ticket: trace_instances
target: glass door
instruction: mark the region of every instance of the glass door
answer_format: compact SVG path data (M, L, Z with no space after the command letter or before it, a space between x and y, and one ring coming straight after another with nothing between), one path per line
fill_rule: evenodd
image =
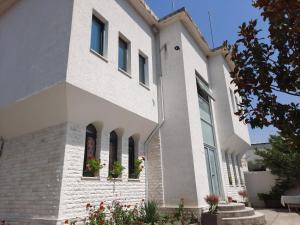
M219 180L218 174L217 159L215 154L215 150L217 149L207 146L205 146L206 157L207 163L208 176L209 182L210 191L211 193L216 195L220 195Z

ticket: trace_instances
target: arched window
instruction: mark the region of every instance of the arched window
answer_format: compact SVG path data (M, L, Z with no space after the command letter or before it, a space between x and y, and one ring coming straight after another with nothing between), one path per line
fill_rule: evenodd
M90 124L89 124L86 129L85 149L84 161L83 170L83 176L94 176L94 174L89 171L87 165L88 160L96 157L96 147L97 131L94 125Z
M110 138L109 155L109 170L110 172L113 168L113 166L114 162L118 160L118 136L115 131L112 131L110 134Z
M134 175L134 169L135 153L135 142L133 138L131 137L129 138L128 153L128 158L129 178L135 178Z

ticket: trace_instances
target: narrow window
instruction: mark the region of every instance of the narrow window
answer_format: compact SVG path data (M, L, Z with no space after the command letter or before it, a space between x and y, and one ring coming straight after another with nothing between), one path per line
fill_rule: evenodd
M134 175L134 171L135 155L135 142L133 138L131 137L129 138L128 153L128 157L129 173L129 178L135 178Z
M119 57L118 61L119 69L123 70L124 71L128 72L128 65L127 67L128 59L128 43L122 39L120 37L119 40Z
M101 55L103 55L104 49L104 38L105 24L101 21L95 16L93 14L92 20L92 24L91 41L91 49Z
M139 82L147 86L148 86L148 82L147 71L146 59L143 55L139 54Z
M84 161L83 170L83 176L94 176L93 173L92 173L89 171L87 163L88 163L88 160L95 158L96 154L96 147L97 131L95 127L91 124L87 126L86 130L85 149Z
M237 186L239 185L238 180L236 169L235 158L233 154L231 154L231 158L234 175L236 187Z
M118 137L115 131L113 131L110 133L110 137L109 154L109 172L113 169L113 165L118 159Z
M227 167L228 179L230 185L233 185L233 183L230 167L228 153L225 153L226 167Z

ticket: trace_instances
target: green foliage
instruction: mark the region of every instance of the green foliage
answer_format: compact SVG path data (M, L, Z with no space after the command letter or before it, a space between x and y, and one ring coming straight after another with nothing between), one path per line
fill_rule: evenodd
M140 175L141 171L142 173L143 168L144 168L142 164L144 160L142 159L136 159L134 162L134 166L133 175L132 173L133 178L138 179Z
M154 225L160 221L160 217L158 209L159 209L158 206L157 202L153 201L147 201L149 202L145 202L141 210L142 212L141 218L144 223L148 223L149 224Z
M87 162L88 166L87 167L89 172L93 173L93 175L96 171L97 172L104 167L104 164L101 164L101 160L98 160L94 158L90 159Z
M257 20L252 20L247 23L243 23L239 28L239 38L233 45L229 45L225 42L225 46L228 50L231 58L235 65L235 70L230 74L236 87L235 91L241 96L240 109L237 114L243 120L254 128L262 128L265 126L273 126L278 129L291 149L300 149L300 94L300 62L299 58L300 52L300 1L294 0L257 0L253 2L253 7L257 8L261 13L263 20L267 22L268 29L267 36L262 36L262 32L257 26ZM285 97L289 97L290 101L285 103L278 98L280 94Z
M248 170L251 171L266 171L266 167L261 160L257 160L253 161L249 161L248 164Z
M115 161L114 163L111 171L109 171L109 178L117 178L121 176L123 170L125 169L119 161Z
M264 165L271 170L272 174L277 175L278 178L275 185L269 194L259 194L259 199L279 199L282 194L286 191L294 186L299 183L300 177L300 149L291 149L289 144L288 146L285 139L281 136L277 135L272 135L269 140L271 145L271 149L261 150L256 150L256 154L262 158L261 160Z

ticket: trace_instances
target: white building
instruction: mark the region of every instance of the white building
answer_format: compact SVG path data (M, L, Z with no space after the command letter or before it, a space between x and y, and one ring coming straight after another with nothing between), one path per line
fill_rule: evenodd
M199 209L206 206L203 198L210 193L238 198L237 192L243 189L243 177L240 158L250 145L247 127L235 114L239 97L234 94L229 73L233 66L225 56L223 49L210 49L185 9L181 9L159 20L142 0L53 0L49 1L31 0L0 0L0 134L4 139L0 160L0 218L19 224L60 224L64 219L84 215L86 202L95 203L117 199L132 203L139 202L142 198L158 200L163 208L175 208L183 197L187 207ZM106 164L98 176L91 177L86 172L86 160L90 153ZM139 179L132 179L131 172L134 158L145 156L145 167ZM120 178L113 180L107 178L114 161L120 161L125 168Z

